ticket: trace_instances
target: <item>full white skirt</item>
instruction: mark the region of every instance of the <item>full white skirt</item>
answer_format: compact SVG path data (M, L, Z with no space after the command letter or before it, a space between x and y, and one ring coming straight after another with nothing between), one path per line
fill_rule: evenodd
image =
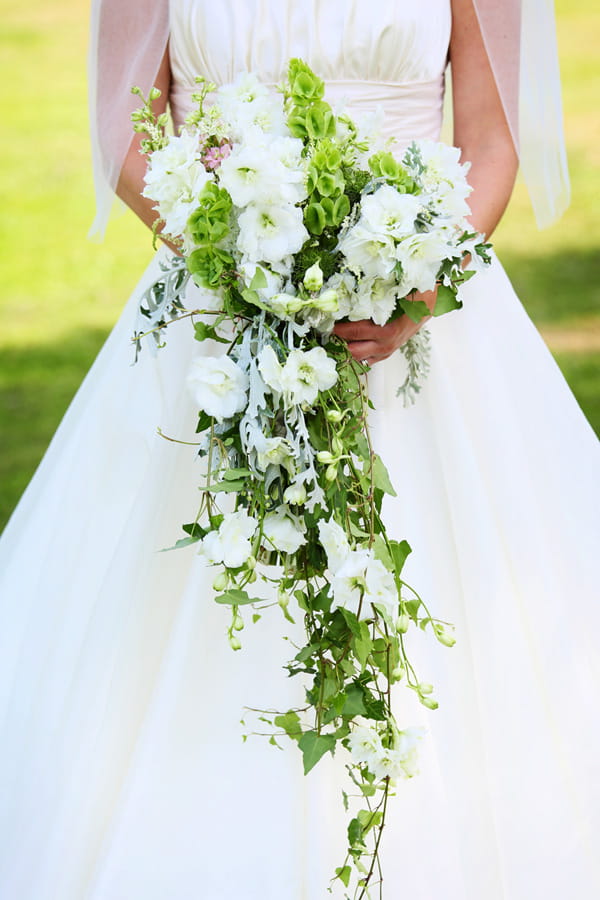
M324 900L333 868L343 863L345 816L341 801L344 759L325 760L305 779L295 747L279 751L258 735L242 743L244 706L284 709L301 701L298 687L280 668L291 653L280 611L275 606L242 633L243 652L232 653L226 639L227 611L212 602L211 574L191 548L162 554L196 513L198 471L194 448L165 441L156 432L193 441L196 414L184 387L190 356L198 351L187 322L170 327L167 347L131 366L136 292L73 402L0 544L0 898L16 900ZM457 645L447 650L427 635L409 634L420 678L434 683L440 709L427 713L399 686L396 705L402 725L425 724L420 776L398 786L383 847L386 900L556 900L600 897L600 805L597 638L600 628L597 561L600 544L600 455L597 441L498 263L465 286L465 309L432 323L432 372L414 408L404 409L394 393L403 376L398 358L376 365L369 377L374 441L391 472L399 496L385 507L391 533L414 547L405 573L436 615L457 625ZM142 282L157 274L155 261Z

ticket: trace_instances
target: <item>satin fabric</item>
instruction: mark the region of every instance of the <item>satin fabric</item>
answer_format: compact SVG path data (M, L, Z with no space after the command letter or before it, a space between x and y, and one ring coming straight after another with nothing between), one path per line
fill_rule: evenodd
M154 261L82 386L0 543L0 897L28 900L323 900L333 868L344 860L343 755L325 761L306 779L294 747L279 752L260 737L240 738L257 723L243 707L285 708L302 703L301 690L280 669L289 652L280 610L271 609L241 634L245 649L235 655L226 644L227 613L212 602L211 575L191 548L164 554L196 509L194 448L165 442L155 431L193 441L196 414L183 386L195 345L182 322L171 329L166 348L132 368L130 342L140 290L159 270ZM434 683L441 708L430 714L399 685L396 712L402 724L425 726L420 776L397 787L383 846L386 900L406 894L418 900L561 900L565 896L594 900L600 890L600 874L594 839L600 827L599 741L596 708L599 663L594 640L600 626L597 565L600 455L597 441L497 261L464 287L464 309L432 323L432 372L415 406L404 410L394 394L404 375L398 356L375 366L369 378L374 443L389 467L399 495L384 509L392 533L415 547L405 572L438 616L457 624L457 645L449 651L421 633L409 635L419 676ZM341 81L350 111L367 107L380 94L401 141L437 132L449 20L447 4L374 3L352 31L334 16L338 3L309 4L297 15L293 4L224 1L207 13L203 3L173 0L171 51L179 99L189 94L191 72L227 78L249 63L268 81L279 79L278 64L292 51ZM328 34L315 50L314 34Z

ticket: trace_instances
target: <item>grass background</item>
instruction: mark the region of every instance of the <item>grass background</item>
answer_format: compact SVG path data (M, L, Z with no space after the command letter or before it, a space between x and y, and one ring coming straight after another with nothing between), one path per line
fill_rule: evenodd
M151 254L149 235L130 213L115 220L103 245L92 244L86 237L93 213L86 98L87 5L75 0L0 0L0 50L1 116L4 138L0 145L0 324L0 526L4 523L40 459L55 428ZM594 427L600 432L600 264L598 200L600 196L600 114L597 101L600 94L600 10L596 0L556 0L558 31L564 87L564 102L573 191L572 206L560 223L538 233L521 185L495 237L495 245L527 309L542 332Z

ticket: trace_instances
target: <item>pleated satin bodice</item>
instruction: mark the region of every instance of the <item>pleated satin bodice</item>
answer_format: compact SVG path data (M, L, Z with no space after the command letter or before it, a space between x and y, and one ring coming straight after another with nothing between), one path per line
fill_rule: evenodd
M282 80L289 57L302 57L327 83L327 99L331 102L344 101L350 111L370 111L382 105L386 114L384 133L396 137L401 144L418 137L438 138L441 122L444 84L451 20L449 0L309 0L172 0L170 52L173 81L171 104L175 121L180 123L190 107L195 75L201 74L218 84L230 82L242 71L254 71L264 82L275 85Z

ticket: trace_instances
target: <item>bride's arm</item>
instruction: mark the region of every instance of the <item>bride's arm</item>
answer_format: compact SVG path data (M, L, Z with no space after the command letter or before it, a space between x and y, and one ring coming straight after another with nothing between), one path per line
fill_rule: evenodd
M489 236L498 222L510 198L518 165L513 143L481 35L472 0L452 0L452 29L450 45L450 60L452 68L454 143L461 148L462 159L471 163L468 179L473 189L469 202L471 209L470 219L475 229ZM376 326L370 321L337 324L335 333L347 340L350 351L355 359L375 362L386 358L415 334L419 327L409 320L406 315L384 326ZM435 302L435 293L431 292L419 296L431 309Z
M144 198L141 193L144 188L144 176L146 169L146 158L140 153L140 145L143 135L135 133L122 167L116 190L118 195L140 218L147 225L151 228L158 215L153 208L154 201ZM161 97L152 103L154 111L159 114L166 110L168 101L171 76L168 49L164 55L154 84L161 92Z

